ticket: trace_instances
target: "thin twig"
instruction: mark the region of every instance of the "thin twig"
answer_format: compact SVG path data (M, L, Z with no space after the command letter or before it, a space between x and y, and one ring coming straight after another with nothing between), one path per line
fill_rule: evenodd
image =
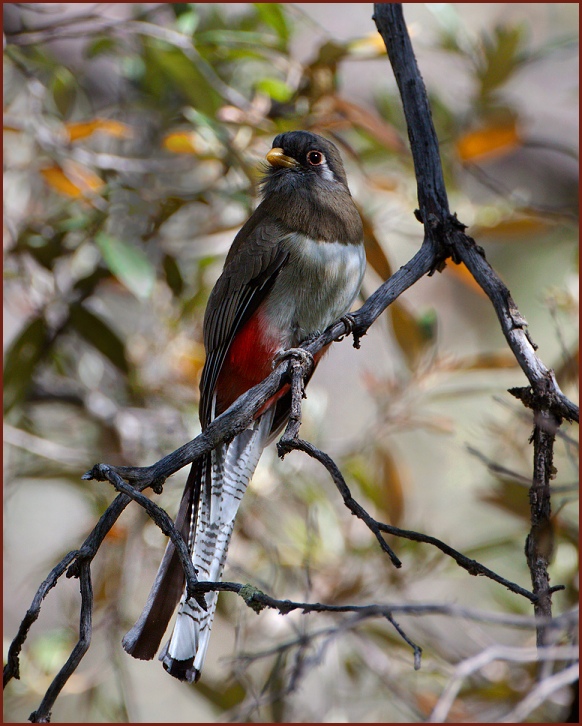
M374 534L382 549L390 558L395 567L399 568L403 565L382 536L382 528L378 522L368 514L364 508L352 497L351 492L335 462L326 454L308 442L300 439L295 439L291 441L286 441L283 445L279 444L279 454L282 458L288 451L295 450L302 451L318 461L327 469L333 481L343 498L345 506L357 517L363 521Z
M430 722L440 723L445 722L448 714L465 680L474 673L495 660L504 660L525 663L542 660L547 661L553 661L574 659L578 658L578 649L573 646L558 646L543 648L522 648L498 645L494 645L460 663L456 668L454 674L441 695L428 720Z
M67 569L70 563L76 558L78 551L72 551L67 554L53 569L37 590L30 607L21 623L17 634L13 640L8 651L7 662L4 667L3 676L4 688L12 678L20 679L19 666L19 655L31 627L38 618L43 600L51 589L57 584L58 580L64 573Z
M546 701L551 695L565 687L576 682L579 677L579 663L574 663L568 667L540 681L515 708L504 717L500 719L499 723L520 723L524 722L532 711Z
M79 639L68 659L54 679L45 694L38 709L29 716L29 720L34 723L50 723L51 710L55 701L70 677L74 672L90 646L92 631L93 594L91 581L90 564L87 560L80 565L80 579L81 604L79 635Z
M364 605L335 605L276 599L250 584L221 581L216 582L200 581L193 587L196 593L221 592L230 592L239 595L252 610L259 612L266 608L274 609L283 615L299 609L304 614L313 612L344 613L357 613L365 617L385 617L396 614L415 616L436 615L467 619L471 621L525 629L535 629L540 622L550 628L557 630L565 629L578 623L579 613L577 608L567 611L556 617L538 618L531 616L489 612L473 608L467 608L451 603L438 604L430 603L399 604L395 603Z

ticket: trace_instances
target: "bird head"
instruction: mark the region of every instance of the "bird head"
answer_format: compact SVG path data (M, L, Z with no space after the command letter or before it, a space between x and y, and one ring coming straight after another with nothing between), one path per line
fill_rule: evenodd
M289 180L302 178L306 182L312 181L327 182L331 184L339 183L347 187L347 179L339 152L335 145L326 139L313 133L305 131L293 131L277 135L273 141L272 148L266 155L267 164L265 184L269 185L269 179L282 177Z

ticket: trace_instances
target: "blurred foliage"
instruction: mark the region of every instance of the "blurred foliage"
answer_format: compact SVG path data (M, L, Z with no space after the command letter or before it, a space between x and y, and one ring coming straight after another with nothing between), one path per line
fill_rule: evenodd
M373 105L341 92L344 65L355 62L363 75L386 53L376 32L342 42L318 30L306 61L298 58L296 41L314 25L297 5L263 3L236 5L175 3L162 5L121 4L112 18L100 4L78 12L73 5L12 4L5 19L5 306L4 407L7 427L6 496L29 481L62 481L91 508L85 528L106 508L114 493L80 482L79 451L92 463L148 465L197 433L198 382L203 362L201 327L206 299L231 240L254 206L262 158L275 134L300 127L327 135L340 146L364 222L369 271L363 288L366 294L415 252L422 234L414 219L415 183L398 96L385 81L390 74L386 60ZM394 303L376 327L395 357L389 372L369 359L362 381L371 422L335 455L357 500L381 520L437 535L528 586L522 549L530 525L527 486L531 474L530 417L506 398L480 420L482 449L473 448L471 471L482 516L507 522L504 535L470 537L472 520L459 521L447 535L436 512L424 521L415 514L419 491L433 483L410 481L422 449L445 451L436 483L454 478L461 451L452 434L473 440L475 431L463 432L462 401L474 408L522 378L502 340L475 346L462 341L471 325L494 328L485 297L465 268L450 264L442 277L455 293L455 315L468 315L450 350L440 335L452 312L438 299L419 303L412 293ZM337 618L263 613L259 618L222 596L215 630L224 633L226 661L212 663L194 692L181 685L182 714L251 721L425 721L457 662L489 642L532 643L531 632L478 631L473 626L407 619L406 630L424 648L423 670L415 674L409 649L389 624L371 621L337 627ZM494 258L515 260L524 277L541 248L566 243L571 264L554 286L532 291L553 320L554 344L541 355L569 396L577 392L576 295L574 289L577 200L564 170L557 200L522 189L532 182L522 156L541 141L528 135L528 119L507 91L525 67L572 48L570 37L533 43L526 21L470 32L454 4L433 4L434 51L462 66L472 91L459 109L431 87L431 101L453 208ZM529 615L528 605L489 583L475 582L431 548L404 540L392 543L407 564L397 572L387 564L371 534L350 519L323 472L294 454L279 465L268 451L242 508L229 562L231 572L277 596L334 603L466 601ZM139 704L145 696L119 641L142 607L164 544L142 512L135 511L108 535L95 566L96 625L91 653L56 705L55 720L148 720ZM74 641L76 602L72 595L51 629L31 637L23 652L22 679L7 692L6 716L21 721L32 711ZM557 611L577 603L577 518L572 502L577 450L572 427L566 427L556 445L555 579L567 588L556 596ZM521 700L536 680L533 667L500 663L500 669L480 672L459 695L450 718L492 720ZM11 621L18 622L39 582L61 554L46 547L46 560L29 572L23 593L10 606ZM317 442L326 430L325 404L314 378L303 435ZM537 720L558 720L568 702L549 701L533 713ZM175 511L180 483L167 486L162 505ZM567 157L576 152L550 140L541 147ZM152 662L160 686L170 679ZM183 720L168 705L167 721ZM318 694L307 703L299 687ZM514 187L505 170L518 169Z

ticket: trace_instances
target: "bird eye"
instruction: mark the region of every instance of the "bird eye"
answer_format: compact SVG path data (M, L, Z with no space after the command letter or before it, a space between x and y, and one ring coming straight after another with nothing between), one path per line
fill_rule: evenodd
M320 165L325 161L325 157L321 152L314 150L310 150L307 155L307 159L310 164L315 166Z

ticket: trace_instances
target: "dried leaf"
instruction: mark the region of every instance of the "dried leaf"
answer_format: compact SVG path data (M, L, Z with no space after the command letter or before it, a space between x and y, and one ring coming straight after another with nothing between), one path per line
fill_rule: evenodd
M487 297L486 293L482 289L464 263L456 264L452 263L447 265L444 271L448 272L469 289L482 297Z
M200 149L196 139L196 135L192 132L184 131L172 132L163 137L162 146L173 153L184 154L195 154L199 153Z
M402 520L404 509L404 492L406 488L406 481L391 452L386 449L376 449L368 456L356 455L347 460L345 466L350 475L356 479L364 494L374 505L378 511L378 516L396 525Z
M367 180L369 184L378 189L382 191L393 192L398 188L398 182L396 178L383 175L377 174L372 173L367 176Z
M127 527L118 523L115 523L108 532L105 539L111 543L117 543L121 544L125 542L127 538Z
M104 187L105 183L101 178L88 168L76 162L68 161L63 164L63 167L56 165L40 169L41 174L48 185L60 194L74 198L85 197L90 197Z
M205 351L204 347L201 343L194 341L178 340L169 348L169 356L170 364L180 379L187 383L199 383L202 370L205 360Z
M65 128L71 142L86 138L99 131L116 138L128 138L132 136L133 132L130 126L122 122L110 119L97 118L89 121L79 122L73 122L65 124Z
M457 140L456 147L459 158L463 162L496 158L507 154L513 151L521 145L522 141L515 123L507 123L502 125L492 125L466 133Z
M375 234L374 227L358 204L358 210L360 214L362 221L364 233L364 245L366 254L367 262L382 280L386 280L391 276L392 272L390 264L382 247Z
M530 522L530 507L526 489L521 485L512 480L500 477L496 477L498 480L498 485L494 487L487 492L480 495L479 499L499 509L510 513L526 522Z
M376 453L376 458L379 481L381 482L380 495L384 498L382 510L388 514L390 523L397 527L401 521L404 513L405 501L403 480L400 471L392 454L387 449L381 448Z
M338 96L335 95L330 97L332 101L332 105L330 112L348 121L352 124L366 131L376 139L385 148L399 153L405 150L405 146L399 133L393 126L385 121L377 114ZM333 118L331 120L333 124Z
M489 352L479 353L470 357L457 360L446 366L448 370L478 370L501 369L513 368L519 365L513 353L509 350L500 350Z
M406 307L401 301L395 301L388 308L391 318L394 335L399 346L404 354L409 365L413 369L416 367L421 357L433 339L434 331L430 327L422 324Z
M386 54L386 47L381 35L376 31L374 31L363 37L355 39L349 42L347 46L350 56L357 58L371 58L384 57Z
M481 226L476 225L471 227L471 235L475 237L485 235L496 238L527 238L528 241L531 236L542 234L549 229L549 222L538 217L511 217L499 221L489 226L485 225Z
M561 364L556 367L556 377L559 384L563 387L568 384L575 384L578 380L580 367L579 354L579 348L577 345L574 350L569 352Z

